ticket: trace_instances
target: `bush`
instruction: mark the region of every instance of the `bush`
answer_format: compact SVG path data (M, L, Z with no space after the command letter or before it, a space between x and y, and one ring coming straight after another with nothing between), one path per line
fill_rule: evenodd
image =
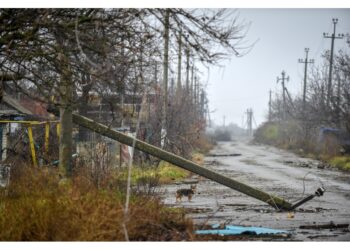
M215 141L231 141L231 134L228 130L222 129L216 129L214 132L214 133L213 137Z
M69 180L60 179L55 169L36 169L24 167L19 171L15 171L14 176L6 190L2 189L0 193L0 240L6 241L125 241L122 225L124 221L124 207L125 197L116 184L97 189L90 181L81 174ZM156 196L151 196L146 194L138 193L132 195L130 199L129 216L126 224L130 240L182 240L191 238L192 223L184 218L184 213L182 209L173 210L165 207ZM110 183L118 183L116 177L111 177Z
M281 140L280 135L280 130L278 124L270 122L266 122L268 123L265 123L258 128L254 134L254 140L260 143L264 143L272 145L278 144L277 143Z

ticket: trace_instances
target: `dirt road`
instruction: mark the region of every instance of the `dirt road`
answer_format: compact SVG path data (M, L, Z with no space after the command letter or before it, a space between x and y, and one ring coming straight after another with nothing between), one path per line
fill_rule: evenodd
M324 241L350 241L350 233L348 229L298 229L302 225L325 224L332 222L336 224L350 223L350 173L346 173L320 166L318 161L299 157L292 153L269 146L252 144L247 141L243 142L234 141L232 142L221 142L209 153L214 154L242 154L238 156L214 157L205 157L205 166L220 173L283 198L290 202L294 203L307 195L314 193L318 187L323 186L326 190L324 196L315 198L300 207L292 215L285 212L279 212L265 203L235 191L209 180L195 176L185 182L166 186L164 194L164 202L170 206L184 207L189 211L189 215L197 225L219 223L226 223L234 225L258 226L289 230L293 235L288 240L307 241L311 240ZM175 194L177 189L190 187L186 182L198 181L196 193L190 202L185 199L181 202L175 203Z

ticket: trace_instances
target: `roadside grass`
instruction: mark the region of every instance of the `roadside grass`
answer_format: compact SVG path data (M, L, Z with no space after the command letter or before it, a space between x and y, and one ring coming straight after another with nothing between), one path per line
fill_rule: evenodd
M187 177L190 176L190 172L164 161L161 161L158 166L150 166L146 165L142 166L133 166L131 174L131 183L135 185L136 184L144 182L152 182L156 185L161 184L168 184L173 182L178 181ZM127 176L127 168L120 170L121 171L119 175L122 180L126 180Z
M175 166L169 163L162 161L159 165L159 180L161 184L167 184L172 182L181 180L189 176L190 176L190 172L188 171Z
M130 240L135 241L191 240L192 234L192 222L185 218L183 209L166 208L157 196L139 192L133 192L130 198L129 217L124 221L125 186L119 175L112 176L105 184L98 188L89 180L88 176L80 174L70 180L60 179L56 170L50 169L36 169L24 166L19 172L14 174L9 187L0 190L0 241L125 241L122 223L126 223Z
M288 124L288 127L282 127L287 131L293 131L287 134L280 131L282 131L279 124L272 122L267 122L258 128L254 136L256 142L268 144L273 146L291 151L297 154L302 157L314 159L318 160L337 168L346 171L350 171L350 156L340 155L340 146L336 143L331 140L327 140L326 142L321 145L317 142L315 138L307 140L299 135L302 135L296 132L298 130L294 123Z
M195 240L192 221L185 217L185 209L165 207L160 198L154 190L160 184L166 184L181 180L190 176L190 172L163 161L157 166L133 166L131 180L132 189L129 208L129 217L125 220L124 213L124 208L126 188L127 168L110 170L97 178L84 166L78 168L71 179L62 179L57 168L35 168L24 165L15 167L11 173L10 185L5 188L0 188L0 241L124 241L125 237L122 225L125 221L130 239L134 241L170 241ZM204 155L198 152L192 154L192 160L198 164L203 165Z
M350 171L350 156L336 156L329 159L330 164L340 169Z
M153 181L157 181L159 185L160 184L168 184L174 182L179 181L188 177L191 176L191 172L164 161L161 161L158 166L146 166L148 165L140 166L134 166L132 170L131 181L134 184L147 180ZM204 154L197 152L193 152L191 160L197 164L202 165L204 164ZM122 173L122 177L125 179L127 175L127 171L125 168Z

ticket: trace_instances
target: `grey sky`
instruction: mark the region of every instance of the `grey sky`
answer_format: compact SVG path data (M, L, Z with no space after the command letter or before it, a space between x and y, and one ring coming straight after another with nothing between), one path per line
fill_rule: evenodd
M332 18L339 18L336 33L350 33L350 9L239 9L240 20L252 22L246 40L252 42L259 40L249 54L240 58L233 57L230 61L224 62L224 69L211 68L209 79L208 93L211 110L216 110L210 117L218 124L222 124L224 114L226 118L226 124L232 122L242 126L243 113L249 108L253 109L255 119L257 124L263 122L268 111L268 93L270 89L275 93L281 90L281 85L276 83L277 76L281 76L281 71L285 70L290 79L286 86L293 96L301 93L303 74L303 64L298 63L298 59L305 57L304 47L310 47L309 58L315 59L315 65L321 63L321 53L330 47L331 39L323 39L323 31L332 34L333 29ZM342 40L336 38L335 51L348 48L345 36Z

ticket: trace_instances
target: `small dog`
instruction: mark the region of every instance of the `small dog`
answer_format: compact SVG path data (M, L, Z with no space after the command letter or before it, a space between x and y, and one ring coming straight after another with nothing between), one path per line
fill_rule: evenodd
M188 189L180 189L176 191L176 202L181 201L183 196L187 196L188 197L188 201L191 201L192 197L193 196L196 189L196 185L191 185L190 187L192 188Z

